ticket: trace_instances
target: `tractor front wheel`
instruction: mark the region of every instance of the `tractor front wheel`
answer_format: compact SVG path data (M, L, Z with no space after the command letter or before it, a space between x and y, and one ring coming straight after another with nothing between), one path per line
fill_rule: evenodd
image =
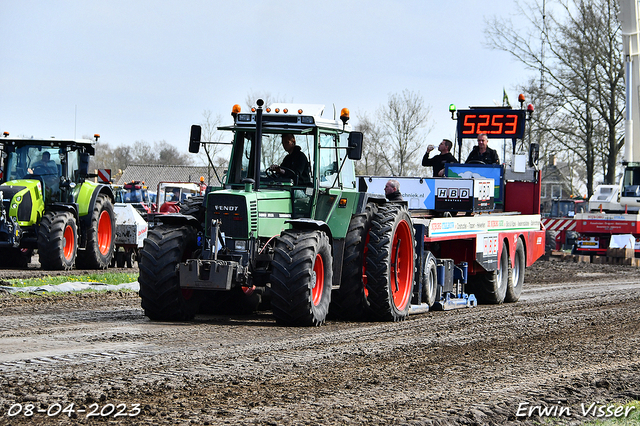
M76 260L77 250L77 226L75 218L71 212L47 212L42 218L38 232L38 252L41 265L43 269L54 270L69 270L73 268Z
M153 320L170 321L179 321L192 319L196 315L201 298L197 291L189 289L181 289L177 269L178 263L186 261L197 248L196 231L193 227L185 225L178 227L166 225L159 225L150 230L142 248L139 263L140 274L138 280L140 287L139 294L141 298L141 304L146 316Z
M277 240L272 264L271 285L272 294L271 305L274 316L279 323L290 325L317 326L324 323L329 309L331 294L333 271L331 247L328 236L323 231L285 230Z

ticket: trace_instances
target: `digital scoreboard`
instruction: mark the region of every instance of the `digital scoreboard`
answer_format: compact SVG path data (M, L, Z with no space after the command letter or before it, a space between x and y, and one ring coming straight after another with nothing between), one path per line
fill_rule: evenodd
M522 139L524 135L526 116L527 111L523 109L518 110L502 108L479 108L479 109L457 110L457 126L458 138L475 138L478 134L482 133L486 134L488 138L518 139Z

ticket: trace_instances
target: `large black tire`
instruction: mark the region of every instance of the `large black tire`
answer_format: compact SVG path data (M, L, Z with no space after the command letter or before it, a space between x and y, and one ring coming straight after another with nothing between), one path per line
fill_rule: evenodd
M372 226L369 234L370 238L367 248L366 269L369 309L374 320L399 321L407 318L413 291L413 283L415 268L415 247L412 221L406 208L396 205L386 205L379 207L372 219Z
M437 271L437 267L436 258L429 251L425 258L421 280L422 286L422 302L427 304L431 308L435 304L438 294Z
M323 231L293 230L285 230L277 240L272 263L271 286L271 305L273 313L278 323L289 325L318 326L324 323L328 312L331 299L331 294L333 271L331 247L328 236Z
M340 287L332 298L332 308L340 318L350 320L359 320L364 318L369 306L366 293L366 259L368 239L372 217L377 208L375 204L366 205L365 211L352 217L345 239L342 272Z
M498 270L475 275L471 280L472 286L479 303L490 304L502 304L505 300L508 284L510 280L511 268L509 258L507 245L503 244L502 252L500 257Z
M524 245L521 238L519 238L514 256L514 265L511 272L504 301L509 303L516 302L519 300L522 290L525 276L526 262L526 255Z
M194 216L200 223L204 223L205 219L205 209L203 204L204 196L193 196L188 198L180 204L180 212L181 214Z
M146 316L153 320L180 321L192 319L196 315L201 298L194 289L180 289L177 265L188 258L197 249L197 231L192 227L187 225L176 227L168 225L159 225L150 230L142 248L139 263L140 274L138 280L140 287L139 294L141 298L141 304Z
M78 256L77 263L79 268L96 269L104 269L108 268L115 250L115 217L114 208L110 198L103 194L99 194L96 199L93 210L89 214L91 215L89 228L84 230L87 236L86 243L86 247L78 251Z
M42 269L53 270L69 270L73 268L75 264L77 252L77 226L75 218L71 212L46 212L41 220L38 232L38 249L39 259Z
M549 255L552 251L556 250L556 242L555 240L557 236L558 232L556 231L547 230L545 233L545 254Z

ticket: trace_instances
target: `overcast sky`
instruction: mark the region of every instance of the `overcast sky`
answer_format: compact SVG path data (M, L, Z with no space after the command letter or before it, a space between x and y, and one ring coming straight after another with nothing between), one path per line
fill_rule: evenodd
M459 108L501 102L504 86L513 105L517 98L516 86L534 75L505 53L484 48L485 19L495 15L509 19L516 10L512 0L392 1L368 0L338 1L333 0L305 1L268 0L238 1L91 0L67 1L0 0L0 131L9 131L12 136L73 138L101 133L101 141L116 146L142 140L151 143L164 140L186 153L190 124L202 122L205 109L222 116L225 124L231 124L230 109L235 102L244 106L247 94L268 92L273 96L301 103L326 104L325 114L348 106L354 119L357 112L373 114L393 94L407 89L419 93L431 109L434 128L427 142L437 144L444 137L454 138L455 124L447 110L452 102Z

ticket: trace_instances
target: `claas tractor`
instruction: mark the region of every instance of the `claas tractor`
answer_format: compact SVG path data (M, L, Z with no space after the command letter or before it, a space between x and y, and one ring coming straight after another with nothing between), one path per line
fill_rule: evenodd
M91 269L103 269L109 266L114 249L115 215L113 205L113 192L109 186L87 181L90 156L95 153L94 140L39 139L9 138L7 132L1 140L3 163L2 183L0 189L2 208L0 219L0 257L6 266L17 267L26 267L36 248L43 269L58 270L67 270L76 267Z
M279 324L313 326L324 323L330 308L338 317L349 319L400 320L407 316L411 302L415 265L414 234L406 203L389 203L382 197L358 191L354 163L362 154L362 133L350 130L348 109L343 109L339 118L328 119L322 116L323 106L275 104L268 107L259 99L250 112L244 113L237 104L233 108L234 123L218 130L232 132L231 153L222 188L210 189L205 195L188 198L180 214L167 214L158 218L162 223L150 230L141 252L139 284L142 308L152 320L187 320L199 313L245 313L261 307L270 308ZM285 153L281 144L284 135L294 135L296 144L309 161L310 177L283 166L274 171L271 164L280 164ZM214 142L201 141L201 126L193 125L188 150L196 154L201 145Z

